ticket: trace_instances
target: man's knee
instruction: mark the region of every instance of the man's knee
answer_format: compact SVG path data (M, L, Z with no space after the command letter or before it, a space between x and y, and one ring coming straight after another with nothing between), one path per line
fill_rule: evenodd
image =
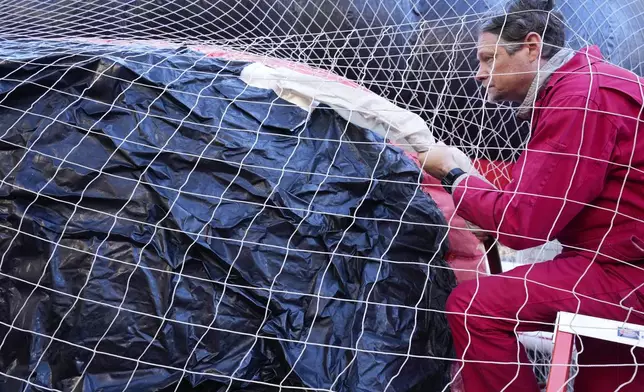
M452 319L455 318L462 317L466 310L471 309L473 296L476 290L476 280L469 280L462 282L455 287L450 294L447 299L445 307L446 307L447 317Z
M488 278L483 278L478 281L474 280L465 281L456 286L449 296L446 302L446 309L448 321L453 328L465 324L465 318L467 315L467 328L481 329L496 328L499 322L495 317L503 317L503 314L491 314L490 310L496 307L490 305L495 303L499 299L489 296L496 295L495 291L489 290L489 285L498 283Z

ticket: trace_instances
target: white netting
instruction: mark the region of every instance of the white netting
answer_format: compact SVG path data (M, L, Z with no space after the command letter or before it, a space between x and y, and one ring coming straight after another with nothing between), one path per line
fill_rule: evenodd
M0 107L6 115L0 135L7 162L2 169L2 252L0 275L13 286L4 290L4 306L1 372L10 390L94 390L96 384L107 390L177 389L215 379L226 390L407 390L458 389L457 357L430 347L446 331L430 332L442 321L444 301L440 273L452 267L458 281L474 279L486 272L486 250L471 234L437 181L407 173L402 181L388 175L399 170L382 164L399 158L380 139L357 132L352 126L368 128L414 155L411 143L438 140L460 149L478 171L499 188L509 182L509 166L526 147L529 123L515 119L512 107L485 105L485 91L472 79L476 71L476 28L488 9L500 1L358 0L52 1L0 0ZM578 49L590 43L598 45L608 60L642 75L644 5L641 1L569 0L557 4L565 14L570 48ZM439 250L432 257L409 260L397 252L411 228L436 232L436 248L451 246L452 259L442 260ZM539 380L545 384L549 371L551 334L521 335ZM500 246L503 270L553 258L562 248L556 241L520 253ZM386 199L387 186L405 188L397 206L385 205L398 214L381 220L361 216L358 211ZM425 224L414 213L422 192L433 197L447 225ZM423 278L408 284L415 298L386 299L406 291L405 282L381 280L397 268L410 268ZM347 199L356 188L361 192L354 206L341 213L318 201L332 191ZM346 122L335 137L329 137L321 114L329 108ZM422 371L446 371L423 384L407 370L412 361ZM256 307L246 328L229 320L249 303ZM148 329L132 328L129 342L110 334L114 326L148 324ZM282 243L271 236L284 228L269 223L277 217L294 221ZM360 243L342 245L357 238L355 225L365 232L365 243L380 249L378 254L366 252ZM98 369L106 362L123 364L111 371L115 381L101 379ZM322 284L333 277L347 286L345 298ZM299 147L326 148L327 157L299 156ZM323 233L334 238L317 249L305 241ZM372 165L356 168L341 155L353 153ZM85 266L69 287L60 272ZM52 319L27 319L40 302ZM405 325L370 325L373 313ZM280 134L276 116L286 118L293 134ZM177 261L176 265L153 263L151 253ZM372 264L357 272L344 265L356 260ZM170 340L185 340L185 352L174 352ZM86 153L111 142L109 155ZM105 331L81 343L84 329ZM253 270L247 260L260 260L268 271ZM210 188L207 172L217 172L217 188ZM219 253L214 258L201 253L204 243ZM171 164L181 168L184 178L162 168ZM152 189L161 196L145 204L148 193L140 189ZM253 206L241 215L234 212L235 205ZM288 364L288 368L261 366L274 361ZM142 348L133 356L123 348L138 345ZM30 259L44 255L43 262L30 267ZM293 150L282 149L283 140L293 141ZM370 234L381 229L385 244ZM303 267L290 269L296 254ZM257 157L275 157L276 167ZM315 374L319 362L330 374ZM304 310L299 314L288 307L295 303ZM351 186L326 189L347 180ZM159 284L165 297L153 298ZM301 285L285 286L284 276ZM105 242L122 244L102 251ZM312 358L319 348L328 356ZM125 291L109 289L117 281ZM150 95L132 95L138 88ZM354 305L351 312L337 303ZM109 317L90 319L101 312ZM205 309L191 309L191 302Z

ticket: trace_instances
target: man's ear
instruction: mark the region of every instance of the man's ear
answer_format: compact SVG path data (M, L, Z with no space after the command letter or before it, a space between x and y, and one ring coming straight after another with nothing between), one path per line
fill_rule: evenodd
M528 54L530 61L535 61L539 60L541 56L542 44L543 44L541 36L535 32L531 32L524 38L524 45L528 48L529 52Z

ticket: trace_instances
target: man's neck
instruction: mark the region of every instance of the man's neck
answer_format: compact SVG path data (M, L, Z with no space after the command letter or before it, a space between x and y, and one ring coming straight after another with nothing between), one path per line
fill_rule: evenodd
M529 119L535 104L536 98L540 90L547 82L553 73L559 68L573 57L575 53L574 51L566 48L561 48L553 57L547 60L541 59L539 63L539 67L536 72L527 94L517 111L517 118L524 120L528 120Z

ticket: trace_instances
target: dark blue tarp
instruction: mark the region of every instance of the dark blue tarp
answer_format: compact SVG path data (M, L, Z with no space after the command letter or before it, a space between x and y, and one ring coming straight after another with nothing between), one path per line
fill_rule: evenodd
M449 362L420 357L451 357L451 339L442 309L455 280L443 258L448 245L444 241L446 222L432 199L416 187L420 169L397 148L384 144L378 135L347 123L333 111L321 107L310 114L277 98L272 91L247 87L238 77L244 63L228 63L187 51L110 52L97 46L85 53L69 44L3 41L0 47L0 252L0 391L69 389L78 382L82 391L127 391L171 390L183 374L182 390L223 391L234 371L232 390L273 391L276 384L324 389L333 386L336 391L381 391L398 372L388 391L440 391L449 379Z

